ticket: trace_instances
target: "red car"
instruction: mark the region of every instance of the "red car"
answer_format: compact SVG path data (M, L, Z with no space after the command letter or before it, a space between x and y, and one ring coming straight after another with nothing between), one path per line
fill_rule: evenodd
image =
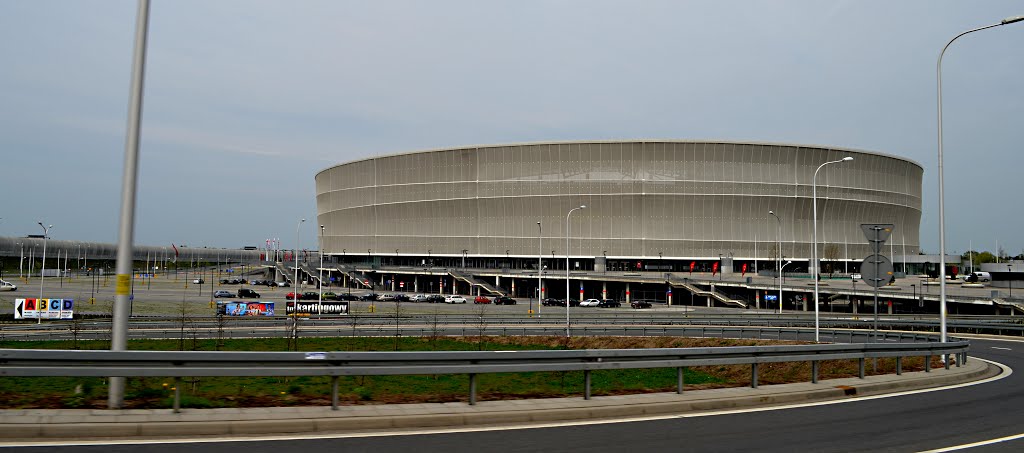
M474 304L490 304L491 300L486 297L482 296L477 296L474 300Z

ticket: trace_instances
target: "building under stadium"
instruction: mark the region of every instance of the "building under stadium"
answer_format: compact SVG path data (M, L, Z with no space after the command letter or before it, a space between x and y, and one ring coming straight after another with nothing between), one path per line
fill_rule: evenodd
M748 142L665 140L549 142L459 147L385 155L344 163L323 170L315 176L319 226L323 225L322 248L333 262L393 267L466 267L476 269L548 269L565 271L567 255L571 271L608 272L649 271L708 271L719 264L725 272L775 271L779 241L784 259L793 262L785 271L807 271L812 245L812 178L821 164L850 156L853 160L821 167L816 180L819 253L824 271L848 271L871 252L859 225L867 223L890 223L896 226L887 245L896 263L918 254L923 167L914 161L882 153L834 147Z

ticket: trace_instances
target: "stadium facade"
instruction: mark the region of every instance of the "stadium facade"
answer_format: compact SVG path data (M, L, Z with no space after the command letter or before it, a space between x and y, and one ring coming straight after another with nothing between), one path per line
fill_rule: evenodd
M685 271L692 265L703 271L717 261L730 270L774 269L779 239L784 258L795 262L787 271L808 267L812 241L812 178L820 164L850 156L854 160L822 167L816 178L819 257L848 268L871 253L859 225L866 223L889 223L897 225L888 244L896 255L918 255L923 167L914 161L881 153L842 148L787 144L716 141L634 140L554 142L458 147L387 155L339 164L320 171L315 178L319 226L323 224L322 248L332 261L397 266L437 266L535 269L539 258L548 269L564 269L567 254L572 269L606 271L652 270ZM567 216L571 208L586 205L570 215L567 250Z

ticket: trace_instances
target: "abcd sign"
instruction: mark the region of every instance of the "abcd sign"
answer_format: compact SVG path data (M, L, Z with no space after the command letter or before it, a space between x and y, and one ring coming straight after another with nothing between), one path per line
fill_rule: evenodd
M14 319L72 319L74 302L73 299L31 299L15 299L15 308Z

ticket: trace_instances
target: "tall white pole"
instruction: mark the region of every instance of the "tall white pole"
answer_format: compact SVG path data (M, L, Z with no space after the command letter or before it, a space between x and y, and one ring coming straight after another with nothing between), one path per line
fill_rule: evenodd
M819 333L819 296L817 238L816 179L819 171L826 165L844 162L854 160L848 156L839 160L826 162L817 167L812 178L812 194L813 216L812 220L813 226L812 260L811 265L813 269L812 275L814 279L814 302L815 324L815 341L817 344L820 340Z
M944 202L944 175L943 152L942 105L942 86L941 73L942 59L946 50L957 39L967 34L986 29L1018 22L1024 20L1024 16L1015 16L1004 19L999 23L985 26L963 32L952 38L943 48L938 58L936 70L937 76L937 111L938 155L939 198L940 250L940 342L947 342L946 305L946 290L944 261L946 252Z
M135 41L133 55L128 122L125 146L125 154L119 226L119 237L117 249L115 297L111 329L111 351L121 351L126 349L127 327L130 310L131 273L133 253L135 209L136 201L140 128L141 122L149 11L149 0L138 0ZM125 377L109 377L108 407L112 409L122 409L125 384Z
M540 221L537 222L538 230L538 270L537 305L537 313L539 314L543 299L542 286L542 275L543 271L542 260L542 225Z
M773 216L777 221L777 239L778 243L777 258L777 268L779 287L779 314L782 314L782 261L781 238L781 220L777 214L773 211L769 211L769 214Z
M44 240L40 278L40 287L39 298L37 301L37 324L41 324L41 318L43 306L43 285L45 278L45 261L47 244L48 232L54 225L44 226L41 221L38 223L44 232L43 238Z
M320 225L320 232L321 230L320 238L319 251L320 257L319 272L318 283L319 281L318 290L318 306L320 306L322 302L323 273L323 239L325 227L324 225Z
M298 222L296 230L296 242L294 256L295 260L295 264L293 284L293 318L292 331L293 341L295 341L295 347L297 350L297 316L298 306L297 304L299 288L298 278L299 264L298 255L300 239L300 226L307 220L303 218Z
M574 211L587 208L585 205L581 205L568 211L566 219L566 337L570 338L570 327L569 308L571 304L570 301L570 286L569 279L570 275L569 271L570 239L570 216Z

